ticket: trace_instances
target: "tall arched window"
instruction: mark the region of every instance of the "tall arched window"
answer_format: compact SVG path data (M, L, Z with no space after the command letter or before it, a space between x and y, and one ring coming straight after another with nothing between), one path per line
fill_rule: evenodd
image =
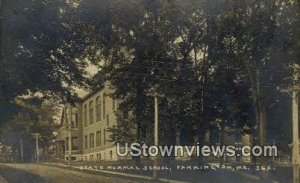
M86 128L87 124L87 105L84 105L84 110L83 115L84 125Z
M101 101L100 96L96 98L96 119L97 123L99 121L101 121Z
M93 109L94 105L93 107L93 101L90 101L89 106L89 120L90 124L93 124L94 122L94 107Z
M103 133L104 133L103 136L103 144L106 145L106 130L104 128Z
M65 109L65 123L66 127L69 127L70 123L70 110L67 106Z
M106 115L106 95L104 92L103 97L103 119L105 119Z
M71 124L72 128L77 128L78 126L78 116L77 109L76 108L72 108L72 109Z

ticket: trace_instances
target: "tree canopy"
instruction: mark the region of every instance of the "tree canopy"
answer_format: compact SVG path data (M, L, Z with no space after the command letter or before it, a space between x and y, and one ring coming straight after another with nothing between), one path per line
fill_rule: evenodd
M80 60L80 53L73 50L73 45L80 44L80 38L76 39L73 37L75 25L71 26L66 19L72 11L73 6L65 1L16 1L18 0L9 1L5 0L1 2L1 50L0 69L1 67L0 78L1 88L0 93L1 123L11 119L10 115L16 112L15 98L22 95L27 95L31 93L39 92L46 96L56 97L65 101L73 99L76 97L73 86L83 86L85 61Z
M176 134L180 136L181 144L204 143L205 136L209 131L211 143L223 142L224 132L237 136L251 133L253 142L263 144L275 139L281 143L290 141L290 107L289 96L281 92L281 88L287 88L292 84L290 64L299 63L299 2L284 0L168 0L82 0L77 2L60 0L54 1L31 1L3 0L1 9L0 108L3 115L2 121L9 121L15 112L16 97L40 91L44 96L56 96L59 100L70 101L76 97L74 86L88 86L94 90L102 87L107 80L111 81L113 92L112 97L121 101L118 113L118 124L110 129L114 140L149 142L153 142L153 92L159 93L160 139L161 144L175 144ZM98 71L93 78L86 79L85 67L89 63L96 64ZM233 129L230 133L226 128Z

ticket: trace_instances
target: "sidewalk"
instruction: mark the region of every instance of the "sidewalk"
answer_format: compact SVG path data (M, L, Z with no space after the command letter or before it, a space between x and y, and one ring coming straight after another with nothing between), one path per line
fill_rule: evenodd
M152 177L148 176L132 174L120 172L103 170L95 169L83 169L79 166L74 166L68 167L70 166L60 163L42 163L42 165L47 165L66 168L83 172L88 173L92 173L92 174L96 173L100 173L107 176L116 176L133 179L138 180L147 181L151 182L154 181ZM174 180L162 178L159 178L154 182L176 183L187 183L189 182Z
M107 170L107 167L103 169L93 168L93 165L85 167L81 165L72 165L72 167L68 167L68 165L63 163L44 163L44 165L57 166L55 167L67 168L73 170L87 173L92 174L97 174L107 176L116 176L130 179L134 180L150 182L159 182L182 183L211 183L216 182L237 183L241 182L248 183L256 183L261 182L259 177L248 173L242 172L220 171L197 171L179 170L165 171L161 171L158 173L160 178L155 181L152 178L152 170L142 171L138 171L132 170L126 171L122 170L114 169Z

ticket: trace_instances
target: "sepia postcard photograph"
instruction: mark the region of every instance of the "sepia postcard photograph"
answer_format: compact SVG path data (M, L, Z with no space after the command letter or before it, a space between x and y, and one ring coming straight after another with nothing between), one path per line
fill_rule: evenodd
M299 101L300 81L300 0L0 0L0 183L300 183Z

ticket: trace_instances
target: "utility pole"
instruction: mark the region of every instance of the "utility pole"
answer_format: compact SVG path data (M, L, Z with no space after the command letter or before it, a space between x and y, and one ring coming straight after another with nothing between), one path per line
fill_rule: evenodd
M273 152L272 154L272 160L274 164L275 162L275 156ZM273 142L273 146L276 146L276 143L274 139Z
M23 164L23 142L21 138L20 140L20 151L21 161Z
M298 87L296 87L296 85L298 81L299 73L298 74L299 69L299 65L296 65L292 68L294 69L293 74L293 82L294 80L292 91L292 125L293 131L292 154L293 174L293 183L298 183L300 182L299 175L299 165L300 161L299 154L299 128L298 109Z
M36 157L37 155L36 160L38 164L39 162L39 147L38 143L39 145L38 140L38 133L36 133Z
M157 93L155 93L154 96L154 114L155 112L154 121L154 145L158 147L158 100ZM157 179L157 172L156 168L158 165L158 157L155 157L154 161L153 178L153 179Z
M163 96L158 94L157 91L158 85L154 85L152 89L149 92L148 96L150 96L154 97L154 146L157 146L157 148L159 144L158 142L159 138L158 131L158 121L159 123L158 114L158 109L159 111L158 104L158 97L163 97ZM158 158L157 155L154 159L153 166L156 168L153 168L153 178L154 180L158 178L156 167L158 166Z
M68 151L69 149L68 153L69 151L68 156L69 156L68 159L68 166L71 167L71 156L72 150L72 146L71 142L72 144L71 135L71 128L69 125L67 131L68 129Z
M155 114L154 127L154 145L157 146L158 146L158 98L156 93L154 96L154 99Z
M39 144L38 140L39 136L39 133L34 133L31 135L35 136L35 140L36 150L36 163L39 163L39 148L38 144Z

